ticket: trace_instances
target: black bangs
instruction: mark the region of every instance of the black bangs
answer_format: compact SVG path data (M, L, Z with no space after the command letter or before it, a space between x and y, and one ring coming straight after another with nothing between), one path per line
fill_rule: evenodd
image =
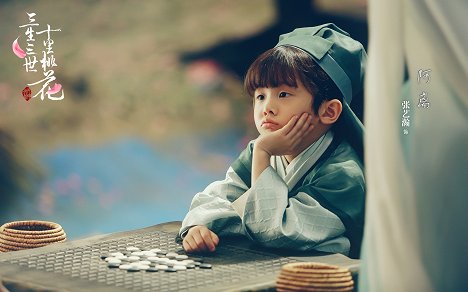
M298 63L290 49L297 50L297 49L289 47L281 47L281 46L269 50L260 55L252 64L247 72L244 82L244 87L247 93L251 96L253 96L256 89L262 87L277 87L281 85L285 85L293 87L297 87L296 77L302 79L302 74L299 73Z
M319 107L323 101L335 98L343 100L342 94L336 85L328 75L313 59L311 55L298 47L285 45L276 47L267 51L258 57L252 64L248 70L244 82L244 90L253 98L256 89L262 87L270 88L285 85L292 87L297 87L298 79L313 96L313 110L317 113Z

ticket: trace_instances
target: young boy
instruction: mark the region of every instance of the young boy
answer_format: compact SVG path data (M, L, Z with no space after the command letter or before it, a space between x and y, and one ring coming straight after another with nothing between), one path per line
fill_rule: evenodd
M324 251L358 257L361 243L364 222L365 186L362 161L358 154L362 149L362 125L348 106L352 97L362 89L362 84L366 54L361 44L333 24L326 24L321 26L297 29L288 34L282 35L276 47L267 51L257 58L248 70L244 83L246 90L254 98L254 120L260 136L250 143L228 170L225 180L212 183L205 190L194 197L190 209L183 222L179 234L186 252L214 251L219 242L219 236L243 235L267 247ZM349 144L358 145L356 151Z

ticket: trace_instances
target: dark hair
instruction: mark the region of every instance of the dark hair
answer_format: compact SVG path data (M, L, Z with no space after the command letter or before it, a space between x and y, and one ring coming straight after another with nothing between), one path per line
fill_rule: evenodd
M253 96L256 89L260 87L277 87L284 84L293 87L297 87L296 79L299 79L309 92L313 95L314 99L312 107L314 112L317 113L320 106L324 101L336 98L343 102L342 94L334 82L313 59L308 53L298 48L291 46L278 46L267 51L260 55L252 64L248 70L244 82L244 88L250 96Z

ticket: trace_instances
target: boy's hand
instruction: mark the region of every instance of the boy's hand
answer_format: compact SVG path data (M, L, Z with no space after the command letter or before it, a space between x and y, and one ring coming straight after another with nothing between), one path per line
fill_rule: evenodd
M187 234L183 240L183 246L186 252L205 252L207 251L214 252L219 242L219 239L217 235L206 227L207 226L199 225L190 228Z
M311 124L312 116L307 113L302 113L300 117L293 116L286 125L274 132L260 135L255 142L255 146L258 150L262 150L270 155L290 155L299 152L303 138L310 134L314 126Z

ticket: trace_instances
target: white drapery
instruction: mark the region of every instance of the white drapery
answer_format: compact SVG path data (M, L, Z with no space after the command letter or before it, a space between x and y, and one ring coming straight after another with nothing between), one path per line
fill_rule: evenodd
M404 0L385 1L369 0L369 56L365 87L365 152L367 192L366 221L359 286L359 291L462 291L468 260L467 228L468 186L468 32L468 1ZM403 86L405 63L409 74L408 83ZM404 109L410 123L409 127L403 125ZM423 96L430 104L425 108L420 104ZM405 109L402 104L409 100L409 109ZM428 74L419 75L419 69Z

